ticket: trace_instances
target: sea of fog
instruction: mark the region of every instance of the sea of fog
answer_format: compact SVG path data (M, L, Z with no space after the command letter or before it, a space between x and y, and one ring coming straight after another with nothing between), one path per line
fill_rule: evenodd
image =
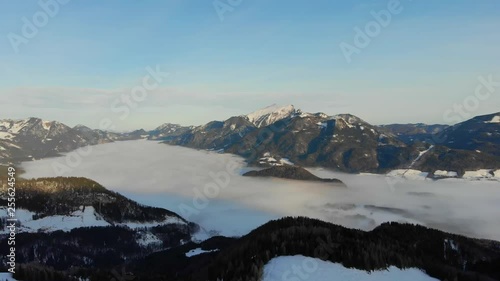
M381 175L364 174L358 175L339 173L325 169L313 168L308 170L321 177L338 178L347 184L347 188L333 186L329 184L266 178L253 178L240 176L248 169L243 159L237 156L167 145L151 141L141 140L101 144L84 150L72 152L64 156L22 163L22 167L26 172L23 177L28 178L62 176L81 176L90 178L109 188L143 204L169 209L200 225L205 232L200 236L219 234L227 236L241 236L272 219L288 216L307 216L358 229L370 230L382 223L390 221L416 223L439 229L472 237L500 240L500 186L498 182L454 180L431 181L427 180L397 180Z

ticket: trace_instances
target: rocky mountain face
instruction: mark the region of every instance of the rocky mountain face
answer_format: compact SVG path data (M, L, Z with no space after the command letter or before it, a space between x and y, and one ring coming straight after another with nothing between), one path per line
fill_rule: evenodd
M265 154L270 154L279 159L284 158L298 165L307 166L321 166L347 172L369 172L382 173L395 169L421 169L431 174L440 170L454 171L463 174L466 170L483 169L500 169L498 130L497 115L479 117L455 126L414 124L400 125L374 126L356 116L345 114L330 116L323 113L310 114L290 106L279 107L271 106L244 116L233 117L225 121L214 121L202 126L191 128L184 127L181 134L165 134L165 143L238 154L246 158L251 165L272 167L272 163L261 163ZM446 141L436 142L445 136ZM482 153L480 158L476 153ZM434 149L429 149L432 144Z
M259 166L273 166L273 163L262 163L261 159L267 154L303 166L319 166L352 173L363 172L383 173L396 169L420 169L430 174L440 170L455 172L459 174L478 169L500 170L500 113L477 117L454 126L417 124L374 126L358 117L349 114L329 115L322 113L307 113L290 105L281 107L274 105L246 115L232 117L224 121L213 121L201 126L183 126L167 123L149 132L142 130L123 134L94 130L84 126L69 127L59 122L48 122L35 118L17 121L7 120L0 121L0 163L15 162L53 156L84 146L115 141L145 138L170 144L237 154L246 158L249 164Z
M303 112L291 106L287 106L280 108L270 107L245 116L233 117L225 121L214 121L202 126L186 130L184 134L167 135L168 139L165 143L196 148L218 150L245 156L251 164L259 164L259 160L265 152L287 158L294 163L309 166L324 166L350 172L367 171L377 171L394 167L401 165L410 160L413 154L419 154L415 149L408 146L392 134L382 132L376 127L355 116L346 114L331 116L321 113L312 114Z
M235 145L229 152L238 152L244 156L248 156L251 163L255 163L260 155L256 155L255 160L252 154L256 151L267 151L287 158L294 163L305 166L322 166L350 172L367 171L376 171L387 167L396 166L409 157L405 144L392 135L383 134L374 127L357 117L350 115L325 116L318 114L304 114L282 120L270 126L258 130L248 135L243 142ZM387 160L383 157L390 151L393 158ZM260 146L254 145L260 143L264 144Z
M476 117L446 129L435 137L436 141L450 148L463 150L476 151L479 153L500 156L500 111L499 113L481 116Z
M449 171L456 172L460 177L464 175L466 171L475 171L483 169L494 171L500 167L500 157L491 154L483 153L473 150L454 149L444 146L434 146L413 162L411 168L426 172L432 175L436 173L436 171Z
M135 131L131 133L117 133L107 132L100 130L93 130L80 124L72 128L62 123L54 121L47 121L37 118L29 118L24 120L0 120L0 163L17 162L56 156L62 153L71 151L84 146L92 145L120 140L128 140L144 138L148 133L143 130Z

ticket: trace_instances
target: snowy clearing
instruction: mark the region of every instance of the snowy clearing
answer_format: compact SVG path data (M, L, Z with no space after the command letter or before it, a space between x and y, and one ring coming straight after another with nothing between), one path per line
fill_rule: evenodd
M395 267L391 267L386 270L370 272L354 269L347 268L340 264L325 261L318 259L297 255L299 256L285 256L272 259L264 268L263 281L301 280L302 281L393 281L397 280L414 281L438 281L418 269L408 269L402 270Z
M14 136L14 135L11 134L7 132L0 132L0 139L6 140L10 140L15 137Z
M187 258L188 257L191 257L205 253L208 253L220 251L218 249L206 251L201 249L202 248L197 248L192 250L191 250L185 254Z
M492 120L490 121L485 122L487 123L500 123L500 116L494 116Z
M434 172L434 175L438 177L458 177L458 173L456 172L450 171L446 171L438 170Z
M394 170L388 173L387 176L390 177L401 177L406 179L415 180L426 180L429 174L418 170L410 169L397 169L399 170Z
M1 272L0 275L0 281L16 281L18 280L13 278L11 273L9 273Z
M84 227L102 227L111 225L97 214L92 206L86 206L85 208L81 207L80 210L76 211L69 215L59 215L49 216L34 220L32 219L36 214L30 211L23 209L16 209L16 217L21 224L18 232L28 232L32 233L40 231L50 232L59 230L66 231L70 231L73 229ZM127 227L132 229L148 227L154 227L159 225L172 224L186 224L185 222L175 217L166 217L164 221L139 223L135 222L128 222L116 224L118 226ZM0 217L7 217L7 211L5 207L0 207ZM0 234L4 234L9 232L7 228L0 231Z
M466 171L463 177L464 179L475 180L492 178L494 176L491 174L491 170L481 169L483 170L471 171Z
M96 215L93 206L88 206L83 210L76 211L67 216L60 215L44 217L40 219L32 220L35 213L22 209L16 209L16 217L21 224L19 231L22 232L38 232L39 230L48 231L55 231L60 230L65 231L69 231L73 229L82 227L105 226L109 226L110 224ZM5 208L0 208L0 217L7 217L7 212ZM0 230L0 233L7 233L8 229Z

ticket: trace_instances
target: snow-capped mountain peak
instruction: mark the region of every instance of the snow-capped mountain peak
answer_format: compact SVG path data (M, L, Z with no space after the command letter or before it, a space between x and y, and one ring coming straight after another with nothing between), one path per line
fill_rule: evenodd
M39 118L31 117L30 118L17 120L12 120L8 119L4 120L0 120L0 131L8 132L8 133L16 135L27 130L37 127L37 126L42 129L48 131L55 125L62 124L55 121L47 121Z
M160 131L167 130L174 131L179 128L182 127L181 125L177 124L168 123L164 123L155 129L156 131Z
M274 123L278 121L301 113L301 111L296 109L293 105L281 106L274 104L246 115L246 118L257 127L263 127Z

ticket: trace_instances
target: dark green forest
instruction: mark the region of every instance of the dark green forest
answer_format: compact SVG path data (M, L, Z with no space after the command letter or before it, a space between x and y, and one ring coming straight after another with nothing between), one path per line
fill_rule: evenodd
M112 253L103 252L99 268L48 268L35 264L22 266L17 276L23 276L25 281L40 281L57 279L45 279L39 276L66 276L62 280L72 280L73 276L87 276L93 281L108 281L119 271L126 272L128 280L148 281L159 280L197 281L206 280L233 280L238 281L261 280L264 266L274 257L283 256L303 255L342 264L347 267L370 271L386 269L390 266L396 266L400 268L418 268L423 270L429 275L440 280L457 281L487 281L500 280L500 243L492 241L472 239L415 225L392 223L384 224L370 232L350 229L313 219L289 217L267 223L245 236L238 239L215 237L200 244L192 242L146 256L121 262L114 262ZM198 255L190 258L186 257L185 253L194 248L201 248L206 250L219 249L220 251ZM100 247L96 239L92 247ZM109 233L108 240L117 234Z

